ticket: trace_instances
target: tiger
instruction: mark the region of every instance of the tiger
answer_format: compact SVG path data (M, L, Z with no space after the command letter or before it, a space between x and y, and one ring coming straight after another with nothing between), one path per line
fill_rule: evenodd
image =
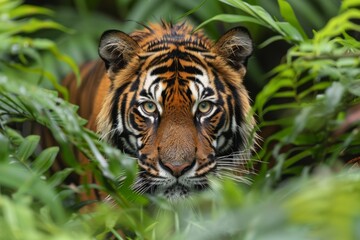
M170 199L183 198L193 193L210 188L209 176L213 175L221 177L223 172L241 171L246 160L250 159L253 147L252 133L255 125L254 117L250 115L251 109L249 95L243 83L246 72L247 62L253 51L253 44L248 29L241 27L236 27L229 30L216 41L210 40L202 30L195 31L193 26L186 22L175 24L163 22L151 23L140 30L127 34L119 30L109 30L104 32L100 38L98 51L100 60L88 63L81 69L82 83L77 87L74 76L66 77L64 84L70 91L70 102L80 106L79 114L88 120L87 127L99 133L99 137L137 160L138 173L133 185L133 190L139 194L160 195Z

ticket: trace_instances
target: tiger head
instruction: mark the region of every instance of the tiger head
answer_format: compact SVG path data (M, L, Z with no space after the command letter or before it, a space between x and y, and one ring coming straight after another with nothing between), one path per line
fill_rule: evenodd
M99 54L105 64L111 85L98 118L98 130L103 137L120 149L136 158L139 166L139 173L133 188L139 193L162 194L169 198L185 196L192 192L209 188L208 177L210 173L221 176L222 171L241 171L241 166L250 155L251 145L251 133L254 123L253 118L248 116L250 107L248 94L243 85L243 79L246 72L246 62L253 49L252 42L248 33L244 28L233 28L214 43L200 31L193 31L192 27L185 23L174 25L162 23L152 25L129 35L117 30L106 31L100 39Z

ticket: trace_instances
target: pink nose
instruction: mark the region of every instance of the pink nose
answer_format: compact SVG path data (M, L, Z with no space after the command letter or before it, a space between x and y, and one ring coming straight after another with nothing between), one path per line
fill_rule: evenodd
M170 162L167 162L162 165L166 168L164 169L168 170L173 176L178 177L180 177L182 175L187 171L191 169L192 165L191 163L187 162L179 164L174 164Z

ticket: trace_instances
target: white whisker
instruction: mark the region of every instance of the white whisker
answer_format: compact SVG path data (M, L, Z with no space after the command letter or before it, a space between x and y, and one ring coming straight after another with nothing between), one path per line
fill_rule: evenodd
M252 172L248 170L244 169L235 169L223 167L219 167L218 169L221 173L221 171L225 171L238 174L251 174Z
M103 141L110 138L108 138L109 134L111 136L118 130L116 129L111 129L110 131L106 133L102 133L100 137L100 141Z
M249 185L252 183L252 179L248 177L234 175L229 173L223 172L222 173L221 171L219 179L220 178L221 179L223 177L233 180L237 182L241 182Z

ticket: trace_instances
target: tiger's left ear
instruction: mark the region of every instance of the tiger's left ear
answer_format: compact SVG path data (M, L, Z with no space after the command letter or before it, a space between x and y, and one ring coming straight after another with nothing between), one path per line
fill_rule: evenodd
M110 77L116 74L120 70L126 67L127 64L139 53L141 49L137 42L133 39L127 34L123 32L116 30L110 30L103 33L100 40L99 47L98 52L99 50L99 55L105 63L106 68Z
M217 41L213 47L213 51L214 51L219 55L223 57L228 63L228 64L236 70L240 70L241 68L246 66L248 58L249 58L253 50L253 44L249 33L247 29L242 27L237 27L232 29L227 32Z

